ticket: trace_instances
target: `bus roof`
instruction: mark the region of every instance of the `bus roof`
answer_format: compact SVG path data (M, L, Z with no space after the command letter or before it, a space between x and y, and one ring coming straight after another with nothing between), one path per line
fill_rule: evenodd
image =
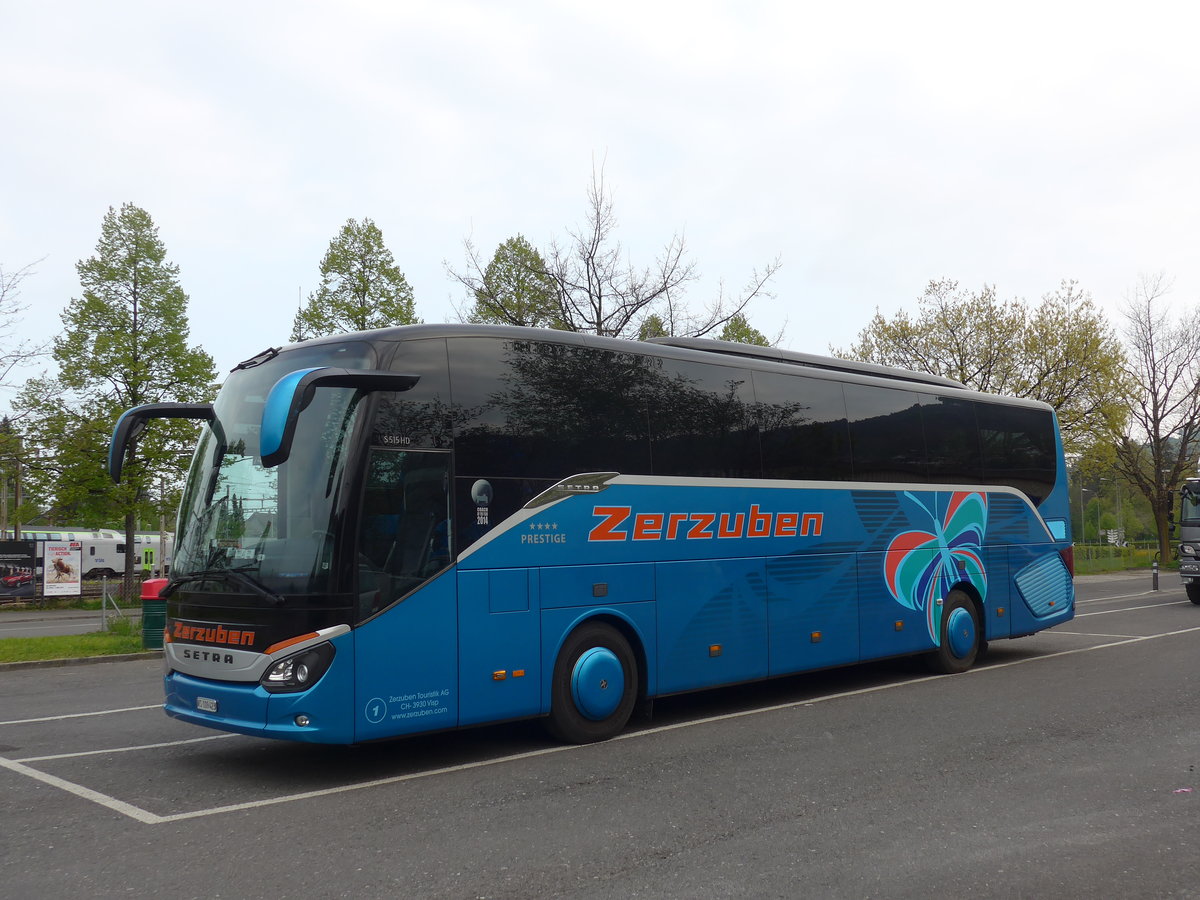
M673 337L650 338L647 343L657 344L754 359L761 359L804 366L831 371L874 376L924 384L961 389L967 388L963 383L945 377L882 365L781 349L780 348L701 338Z
M958 381L946 377L883 365L782 349L703 338L663 337L642 341L601 336L587 333L507 325L489 325L466 323L433 323L393 327L369 331L333 334L305 341L304 347L358 340L373 341L395 341L459 337L498 337L513 340L543 341L653 355L697 354L710 357L709 361L749 365L759 364L804 367L827 377L841 375L906 383L909 387L921 385L958 391L986 400L1051 409L1041 401L979 392ZM260 358L272 358L276 353L300 346L293 344L269 349L240 365L245 366Z

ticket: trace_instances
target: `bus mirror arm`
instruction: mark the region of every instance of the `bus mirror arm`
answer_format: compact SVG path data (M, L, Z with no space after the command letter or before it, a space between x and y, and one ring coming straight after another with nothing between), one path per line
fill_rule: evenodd
M336 387L351 388L363 391L383 391L398 392L410 390L419 381L419 376L378 370L361 370L327 367L297 370L284 376L271 388L263 409L260 433L260 455L264 468L276 467L288 459L298 419L302 411L311 403L318 387Z
M126 410L118 419L114 429L109 451L108 467L110 476L114 483L119 483L127 451L144 429L150 419L161 418L179 418L215 421L215 414L212 404L184 403L157 403L143 405Z

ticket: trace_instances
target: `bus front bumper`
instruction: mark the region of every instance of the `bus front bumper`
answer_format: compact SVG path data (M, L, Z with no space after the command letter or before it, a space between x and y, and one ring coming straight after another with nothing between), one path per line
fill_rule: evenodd
M259 737L318 743L349 744L355 739L345 702L338 704L337 679L323 678L307 691L283 694L269 693L260 684L224 682L172 672L164 677L165 700L164 711L167 715L189 723L223 731Z

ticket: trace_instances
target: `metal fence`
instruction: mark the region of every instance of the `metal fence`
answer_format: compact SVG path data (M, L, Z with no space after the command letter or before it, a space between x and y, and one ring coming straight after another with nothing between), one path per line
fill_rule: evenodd
M36 580L30 585L19 586L0 594L0 604L52 609L83 606L87 608L98 608L103 605L110 607L137 607L141 605L141 585L146 576L142 573L136 573L129 592L125 591L124 579L120 577L82 580L80 594L71 596L43 596L41 582Z
M1153 542L1141 542L1118 546L1107 544L1075 544L1074 549L1075 573L1081 575L1094 574L1140 568L1150 568L1158 556L1158 545ZM1176 564L1174 560L1160 561L1160 567L1167 568L1172 567Z

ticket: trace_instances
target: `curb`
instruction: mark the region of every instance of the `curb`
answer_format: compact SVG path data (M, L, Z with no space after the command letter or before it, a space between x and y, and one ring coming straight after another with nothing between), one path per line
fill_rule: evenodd
M155 650L135 653L88 657L24 661L4 663L0 663L0 674L7 671L37 668L56 667L62 667L76 665L87 665L100 663L137 660L158 658L162 656L162 650Z

